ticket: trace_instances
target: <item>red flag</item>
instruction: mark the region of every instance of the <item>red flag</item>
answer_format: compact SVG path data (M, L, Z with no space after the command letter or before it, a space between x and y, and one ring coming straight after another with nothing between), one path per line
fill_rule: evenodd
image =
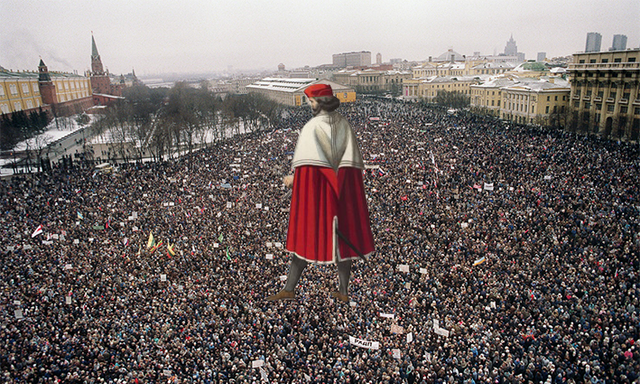
M43 232L43 228L42 225L39 225L36 229L32 234L31 236L32 238Z

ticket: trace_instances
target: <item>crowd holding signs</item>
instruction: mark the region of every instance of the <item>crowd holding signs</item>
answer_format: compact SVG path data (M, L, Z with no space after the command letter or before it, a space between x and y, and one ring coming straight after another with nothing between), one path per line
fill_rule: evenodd
M2 262L0 266L0 382L134 383L182 382L403 383L633 382L640 371L637 343L640 325L638 297L640 177L637 146L504 123L461 113L453 115L391 100L362 100L339 108L355 128L367 166L364 180L377 250L367 263L354 264L349 304L334 302L329 294L337 284L334 266L310 266L304 274L294 302L267 303L264 299L282 286L280 276L286 276L290 257L284 252L289 200L280 178L290 172L290 158L298 131L311 115L307 109L291 110L278 130L239 135L173 162L124 165L109 175L89 169L55 170L50 174L16 177L0 182Z

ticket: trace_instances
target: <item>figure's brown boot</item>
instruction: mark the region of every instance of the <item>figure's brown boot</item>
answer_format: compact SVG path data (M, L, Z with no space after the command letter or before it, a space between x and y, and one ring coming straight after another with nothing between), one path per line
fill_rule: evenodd
M346 295L340 293L340 292L335 291L331 293L332 297L333 297L343 302L348 303L349 301L349 297Z
M292 291L287 291L283 289L278 293L275 295L270 296L265 300L269 301L288 300L293 300L295 297L295 293Z

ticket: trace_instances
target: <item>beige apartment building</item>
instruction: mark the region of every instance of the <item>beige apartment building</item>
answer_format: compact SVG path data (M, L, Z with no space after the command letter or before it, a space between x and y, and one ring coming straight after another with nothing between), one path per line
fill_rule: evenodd
M470 86L470 108L476 112L499 117L501 108L502 98L502 88L512 86L519 82L512 77L497 77L499 78L494 78L481 84L475 84Z
M382 71L370 69L364 70L343 70L333 73L332 80L340 84L353 88L358 92L370 93L377 92L401 92L403 80L412 78L412 73L408 71Z
M440 91L456 92L469 95L471 85L478 84L479 79L471 77L449 77L435 77L424 79L408 79L403 81L402 86L402 97L406 100L424 99L430 103Z
M437 67L436 63L426 62L411 68L412 74L412 78L415 79L427 78L428 77L437 76Z
M570 129L574 131L598 134L604 137L616 139L638 141L640 136L640 49L600 52L577 53L573 55L573 62L569 66L569 71L571 83L571 105L572 109Z
M554 125L564 127L566 124L566 118L569 106L570 86L564 82L559 82L559 84L545 80L525 82L501 88L501 95L500 118L522 124Z

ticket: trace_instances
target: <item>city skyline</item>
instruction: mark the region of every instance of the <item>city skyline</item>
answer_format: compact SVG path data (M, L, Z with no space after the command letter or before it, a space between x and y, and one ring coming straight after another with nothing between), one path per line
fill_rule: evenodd
M288 69L332 63L332 54L356 51L370 51L373 58L380 52L385 63L394 58L418 61L437 56L450 49L465 55L502 53L511 35L527 59L535 59L538 52L546 52L548 58L569 55L584 50L587 32L599 32L602 36L602 50L610 47L615 34L627 35L627 48L640 47L640 30L636 27L640 13L640 2L628 0L609 2L574 0L561 3L543 0L537 2L488 0L479 7L473 0L456 0L435 4L423 1L408 1L400 3L355 1L344 3L333 0L303 4L282 0L267 2L256 1L212 2L191 0L180 4L168 1L105 2L68 0L49 2L27 0L3 2L0 6L4 21L0 26L0 66L13 70L35 70L41 57L51 70L83 73L90 68L91 40L92 32L105 67L113 74L129 73L134 69L141 76L168 73L193 73L259 70L276 70L280 62Z

